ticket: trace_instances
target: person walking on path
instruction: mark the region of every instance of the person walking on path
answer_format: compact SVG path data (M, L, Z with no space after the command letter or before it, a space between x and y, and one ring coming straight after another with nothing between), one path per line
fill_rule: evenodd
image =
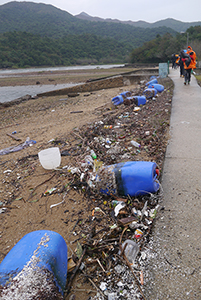
M176 59L175 54L172 54L171 58L172 64L172 69L175 69L175 65Z
M180 69L180 77L184 77L185 73L184 66L184 64L182 60L181 53L180 55L179 63Z
M181 55L184 66L185 72L185 76L184 74L185 79L184 83L186 86L187 82L189 84L191 80L191 75L192 69L195 69L196 67L196 54L189 45L187 51L188 52L181 51Z

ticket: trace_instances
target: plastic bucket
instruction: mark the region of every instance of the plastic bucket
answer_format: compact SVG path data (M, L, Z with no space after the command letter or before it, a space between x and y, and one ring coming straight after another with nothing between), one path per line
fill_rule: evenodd
M155 88L158 92L162 92L164 90L164 86L160 84L151 84L147 87L150 88Z
M157 177L156 169L157 165L153 162L143 161L129 161L131 162L119 163L114 165L108 166L104 168L104 173L101 169L100 174L97 174L97 180L99 183L100 191L105 194L109 195L114 194L128 196L126 195L134 196L143 195L151 193L154 193L158 191L160 186Z
M58 147L53 147L51 148L50 148L43 150L38 153L39 160L41 164L44 169L54 169L60 166L61 160L61 156L60 151Z
M5 286L12 277L12 279L20 273L22 280L25 275L28 281L28 275L33 276L33 274L40 276L44 274L44 270L48 270L52 273L61 294L63 294L65 288L67 276L67 263L68 259L67 252L67 246L65 241L61 235L53 231L45 230L40 230L29 233L22 238L10 251L3 260L0 265L0 285ZM34 279L35 278L30 278L30 284ZM37 271L32 274L31 270ZM20 283L23 285L23 282ZM33 289L35 288L33 285ZM22 297L23 300L23 294Z

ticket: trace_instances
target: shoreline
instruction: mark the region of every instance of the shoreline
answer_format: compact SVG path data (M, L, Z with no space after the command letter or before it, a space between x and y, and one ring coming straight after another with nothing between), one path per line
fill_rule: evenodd
M0 77L0 87L7 86L35 85L39 81L41 85L55 84L76 83L84 82L91 79L99 78L116 75L122 73L122 67L117 68L103 69L95 69L65 70L47 71L43 71L23 73L13 74L9 74L4 77ZM124 68L124 73L133 69L130 68Z

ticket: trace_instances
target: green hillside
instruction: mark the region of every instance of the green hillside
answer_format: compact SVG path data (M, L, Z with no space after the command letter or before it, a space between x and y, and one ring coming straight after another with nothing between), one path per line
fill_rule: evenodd
M43 37L25 32L7 32L9 33L0 34L0 68L18 68L40 66L60 66L86 64L101 64L120 63L128 61L129 52L124 45L109 38L102 38L95 35L88 34L78 35L69 35L59 39L55 39L48 37Z
M154 39L150 41L143 44L143 46L137 48L132 51L130 55L130 62L133 63L141 62L144 63L155 63L166 62L171 59L171 54L175 53L179 54L182 49L186 49L187 45L187 36L188 38L188 45L190 44L193 48L196 53L198 62L201 58L201 26L194 26L196 27L191 27L183 34L179 34L179 33L175 36L173 36L168 33L162 36L159 35Z
M157 26L153 28L136 27L132 25L119 22L113 22L101 20L84 20L72 15L53 6L40 3L14 1L0 6L0 68L18 68L38 66L57 66L85 64L95 64L139 62L159 62L168 59L174 51L179 51L185 44L186 36L179 34L174 30L165 26L174 26L178 25L178 21L171 19L160 21L155 23ZM189 38L196 40L199 35L199 30L195 32L193 26L188 29ZM143 21L141 21L140 25L144 25Z
M174 30L163 27L154 28L154 29L135 28L129 25L119 23L103 22L94 22L78 19L67 12L59 9L53 6L40 3L26 2L18 2L14 1L0 6L0 33L3 33L13 31L23 31L44 36L55 38L59 38L71 34L69 35L91 34L99 36L112 38L119 42L126 43L132 48L138 47L145 42L155 38L157 34L161 35L168 32L175 34Z

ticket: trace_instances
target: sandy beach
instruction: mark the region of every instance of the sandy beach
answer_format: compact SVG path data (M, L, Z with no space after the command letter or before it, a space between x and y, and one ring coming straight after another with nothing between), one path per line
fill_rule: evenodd
M1 221L0 262L13 246L27 233L35 230L46 229L56 231L63 236L68 246L69 258L75 251L79 234L75 229L78 219L85 220L91 216L94 207L98 206L102 207L103 201L93 196L87 197L83 187L76 186L77 175L69 174L65 166L77 167L87 152L87 146L94 147L99 159L107 164L112 162L111 157L105 152L99 152L98 146L94 144L94 137L101 135L110 138L110 133L114 133L115 129L101 129L100 133L96 132L95 122L102 122L102 126L121 123L121 128L116 130L116 140L123 148L123 153L117 154L113 161L124 160L123 155L127 153L128 160L155 160L161 170L168 137L169 123L173 85L169 78L161 80L166 89L160 96L141 107L139 112L134 112L134 105L124 105L114 106L111 102L112 98L124 91L130 91L134 94L141 93L145 86L137 82L135 85L96 91L88 93L81 93L75 97L42 97L23 102L6 108L1 107L0 122L1 139L0 137L1 150L25 142L28 137L37 143L20 151L0 156L0 163L2 171L0 175L1 187L0 186L1 200L6 210L0 214ZM0 79L1 86L6 85L34 84L38 81L44 84L51 82L63 83L68 82L84 82L89 79L102 77L122 73L122 68L108 70L96 70L88 72L72 72L33 74L26 74L26 76ZM53 146L59 147L61 152L68 151L69 155L62 156L60 170L56 171L43 169L38 158L38 151ZM89 296L97 294L95 288L79 274L75 279L71 291L64 299L69 299L71 294L75 294L75 299L87 300ZM129 148L130 139L135 139L141 142L141 151ZM45 192L54 187L56 191L52 194Z

